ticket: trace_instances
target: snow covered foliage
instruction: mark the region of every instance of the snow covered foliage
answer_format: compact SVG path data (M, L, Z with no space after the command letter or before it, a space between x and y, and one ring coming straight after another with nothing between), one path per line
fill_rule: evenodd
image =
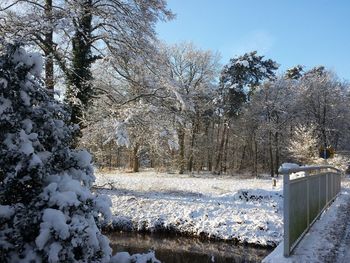
M88 114L89 126L83 133L83 137L81 141L85 147L91 149L99 164L105 163L103 154L98 154L94 145L101 145L100 141L106 142L104 146L112 146L117 152L124 146L128 147L131 157L131 166L134 171L138 171L137 164L142 158L147 162L162 166L177 166L172 157L178 152L185 153L184 142L182 134L186 133L186 127L190 129L192 144L199 137L197 133L200 117L208 114L210 110L210 103L212 99L218 59L216 55L209 51L203 51L196 48L191 44L185 44L159 48L159 52L153 51L152 56L146 61L141 55L137 56L125 52L117 58L103 61L100 65L96 65L95 79L96 85L107 92L94 102L94 109ZM193 145L189 151L189 159L193 158ZM105 70L112 65L114 70ZM101 133L100 127L106 127ZM105 126L105 119L110 124Z
M254 52L247 53L239 57L231 59L229 63L224 67L221 73L220 82L226 97L225 101L228 105L228 109L225 110L231 115L237 113L244 102L248 101L253 90L264 80L273 80L275 77L275 72L279 66L276 62L270 59L264 59L264 56L259 56L255 50Z
M295 66L286 70L285 77L285 78L289 79L293 79L296 80L301 78L302 76L303 70L303 66L299 65L298 65L296 66Z
M308 127L304 125L296 126L288 146L287 149L290 153L293 158L297 161L308 164L308 163L312 163L315 158L317 158L317 154L318 142L317 138L315 134L315 128L311 125Z
M91 104L93 98L96 94L98 88L92 85L92 73L91 68L98 58L120 56L123 52L146 56L156 40L155 28L158 21L166 21L172 19L175 15L168 9L166 0L139 1L131 0L109 1L74 0L56 1L22 1L11 0L7 1L0 1L0 15L2 19L0 30L0 35L7 40L19 39L42 51L46 59L46 86L53 88L53 79L59 72L63 73L65 84L69 84L66 88L66 98L72 107L71 121L84 126L85 112Z
M30 54L16 45L9 45L1 55L0 60L0 206L0 262L106 262L110 260L111 251L108 240L100 231L101 224L110 219L110 200L106 197L92 194L89 189L94 179L90 155L84 150L74 150L70 148L71 141L78 127L65 125L69 120L69 116L63 105L54 100L45 89L41 87L39 77L42 64L40 56L36 54Z
M156 259L154 251L151 251L145 254L137 254L131 255L127 252L120 252L113 256L111 260L111 263L136 263L134 262L141 263L160 263L160 261Z

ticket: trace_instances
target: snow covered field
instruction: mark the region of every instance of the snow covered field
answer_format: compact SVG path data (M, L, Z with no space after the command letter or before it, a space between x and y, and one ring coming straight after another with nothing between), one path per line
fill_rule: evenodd
M282 181L277 181L277 187L272 187L271 178L253 179L246 179L235 177L224 176L216 178L210 175L177 175L147 171L135 174L115 172L116 173L97 173L95 186L105 188L97 190L111 197L113 205L112 210L114 216L114 226L118 228L139 231L154 231L169 230L186 234L260 245L265 246L277 245L282 239L283 224L282 211L283 200L281 187Z

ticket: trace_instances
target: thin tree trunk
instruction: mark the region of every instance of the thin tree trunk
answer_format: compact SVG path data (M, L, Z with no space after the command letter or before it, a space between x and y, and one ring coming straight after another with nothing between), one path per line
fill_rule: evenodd
M275 134L275 144L276 148L275 153L275 173L278 177L279 174L279 171L278 171L280 164L280 160L279 143L279 134L277 131Z
M197 130L197 123L199 123L195 120L192 125L191 137L190 141L189 158L188 164L187 167L188 170L191 174L193 167L193 152L195 141L195 137Z
M208 125L208 149L207 153L208 163L208 169L211 173L213 170L213 152L214 148L215 132L214 134L215 128L215 121L212 121L211 139L210 148L209 145L209 125Z
M45 34L45 46L44 50L45 56L45 84L47 89L51 91L53 96L54 84L54 64L52 51L53 47L53 28L51 27L52 19L52 0L45 0L45 15L50 27Z
M210 141L209 136L210 138L209 129L210 123L209 121L206 125L205 129L206 141L207 160L207 167L208 171L211 171L212 167L210 166L212 166L211 162L210 145Z
M105 165L105 157L103 153L103 149L102 151L104 144L103 146L103 142L102 137L99 137L98 150L99 156L98 154L99 158L100 168L103 169Z
M120 150L118 146L116 156L117 158L116 163L116 167L119 168L121 164L120 163Z
M133 156L133 172L139 172L139 159L138 152L139 146L137 143L134 147L132 152Z
M129 151L129 170L131 170L132 172L133 166L133 149Z
M226 135L224 149L224 153L223 168L223 172L226 173L227 171L227 157L228 153L227 155L228 149L228 141L229 135L228 137L228 132L226 132Z
M108 151L109 159L109 169L111 172L112 168L112 161L113 157L112 152L112 142L109 142L109 147Z
M270 171L271 177L274 177L274 168L273 151L273 147L272 143L273 145L272 138L272 133L273 132L269 131L269 149L270 165Z
M183 174L185 169L185 136L185 132L183 127L181 127L178 131L179 150L179 162L178 160L179 168L179 174Z
M154 168L155 164L154 159L152 156L150 159L150 168Z
M220 174L221 174L222 170L221 163L222 161L223 151L225 139L227 127L227 126L224 122L224 126L221 138L220 145L219 145L217 157L215 167L215 173Z
M236 148L234 144L232 148L231 147L231 152L230 157L231 157L229 162L229 166L231 169L231 170L235 169L236 165Z
M325 99L323 108L323 112L322 129L322 134L324 143L324 147L325 151L328 145L327 141L326 126L327 107L326 104L327 106L326 102L327 104L326 97Z
M255 156L254 161L254 176L257 177L258 175L258 146L255 136L254 137L254 147L255 145L254 149L255 151L254 158Z
M246 154L246 151L247 145L246 142L243 148L243 151L240 164L239 171L243 170L244 165L244 161L246 157L245 158Z

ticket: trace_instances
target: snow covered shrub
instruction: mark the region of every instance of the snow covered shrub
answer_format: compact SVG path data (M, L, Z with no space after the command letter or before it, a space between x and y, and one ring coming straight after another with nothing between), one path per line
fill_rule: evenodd
M307 126L303 125L298 125L300 126L296 126L291 138L291 139L287 148L288 151L295 160L302 163L306 164L310 164L314 163L317 156L317 150L318 142L317 138L315 134L315 127L312 125Z
M0 262L106 262L110 260L111 251L108 240L100 231L101 224L111 218L110 201L104 197L92 194L89 189L94 179L90 156L86 151L70 149L70 145L77 128L66 124L69 120L69 116L63 105L56 101L40 84L39 76L42 66L41 55L27 53L20 47L10 44L0 56Z

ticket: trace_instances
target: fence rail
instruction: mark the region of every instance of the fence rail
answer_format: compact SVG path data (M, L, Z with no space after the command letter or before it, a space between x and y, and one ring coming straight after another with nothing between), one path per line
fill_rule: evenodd
M324 165L326 166L309 166L287 169L280 169L279 173L283 174L284 210L284 256L288 257L293 250L319 216L329 205L339 193L341 180L341 171L332 166ZM304 172L298 176L297 176L298 172Z

